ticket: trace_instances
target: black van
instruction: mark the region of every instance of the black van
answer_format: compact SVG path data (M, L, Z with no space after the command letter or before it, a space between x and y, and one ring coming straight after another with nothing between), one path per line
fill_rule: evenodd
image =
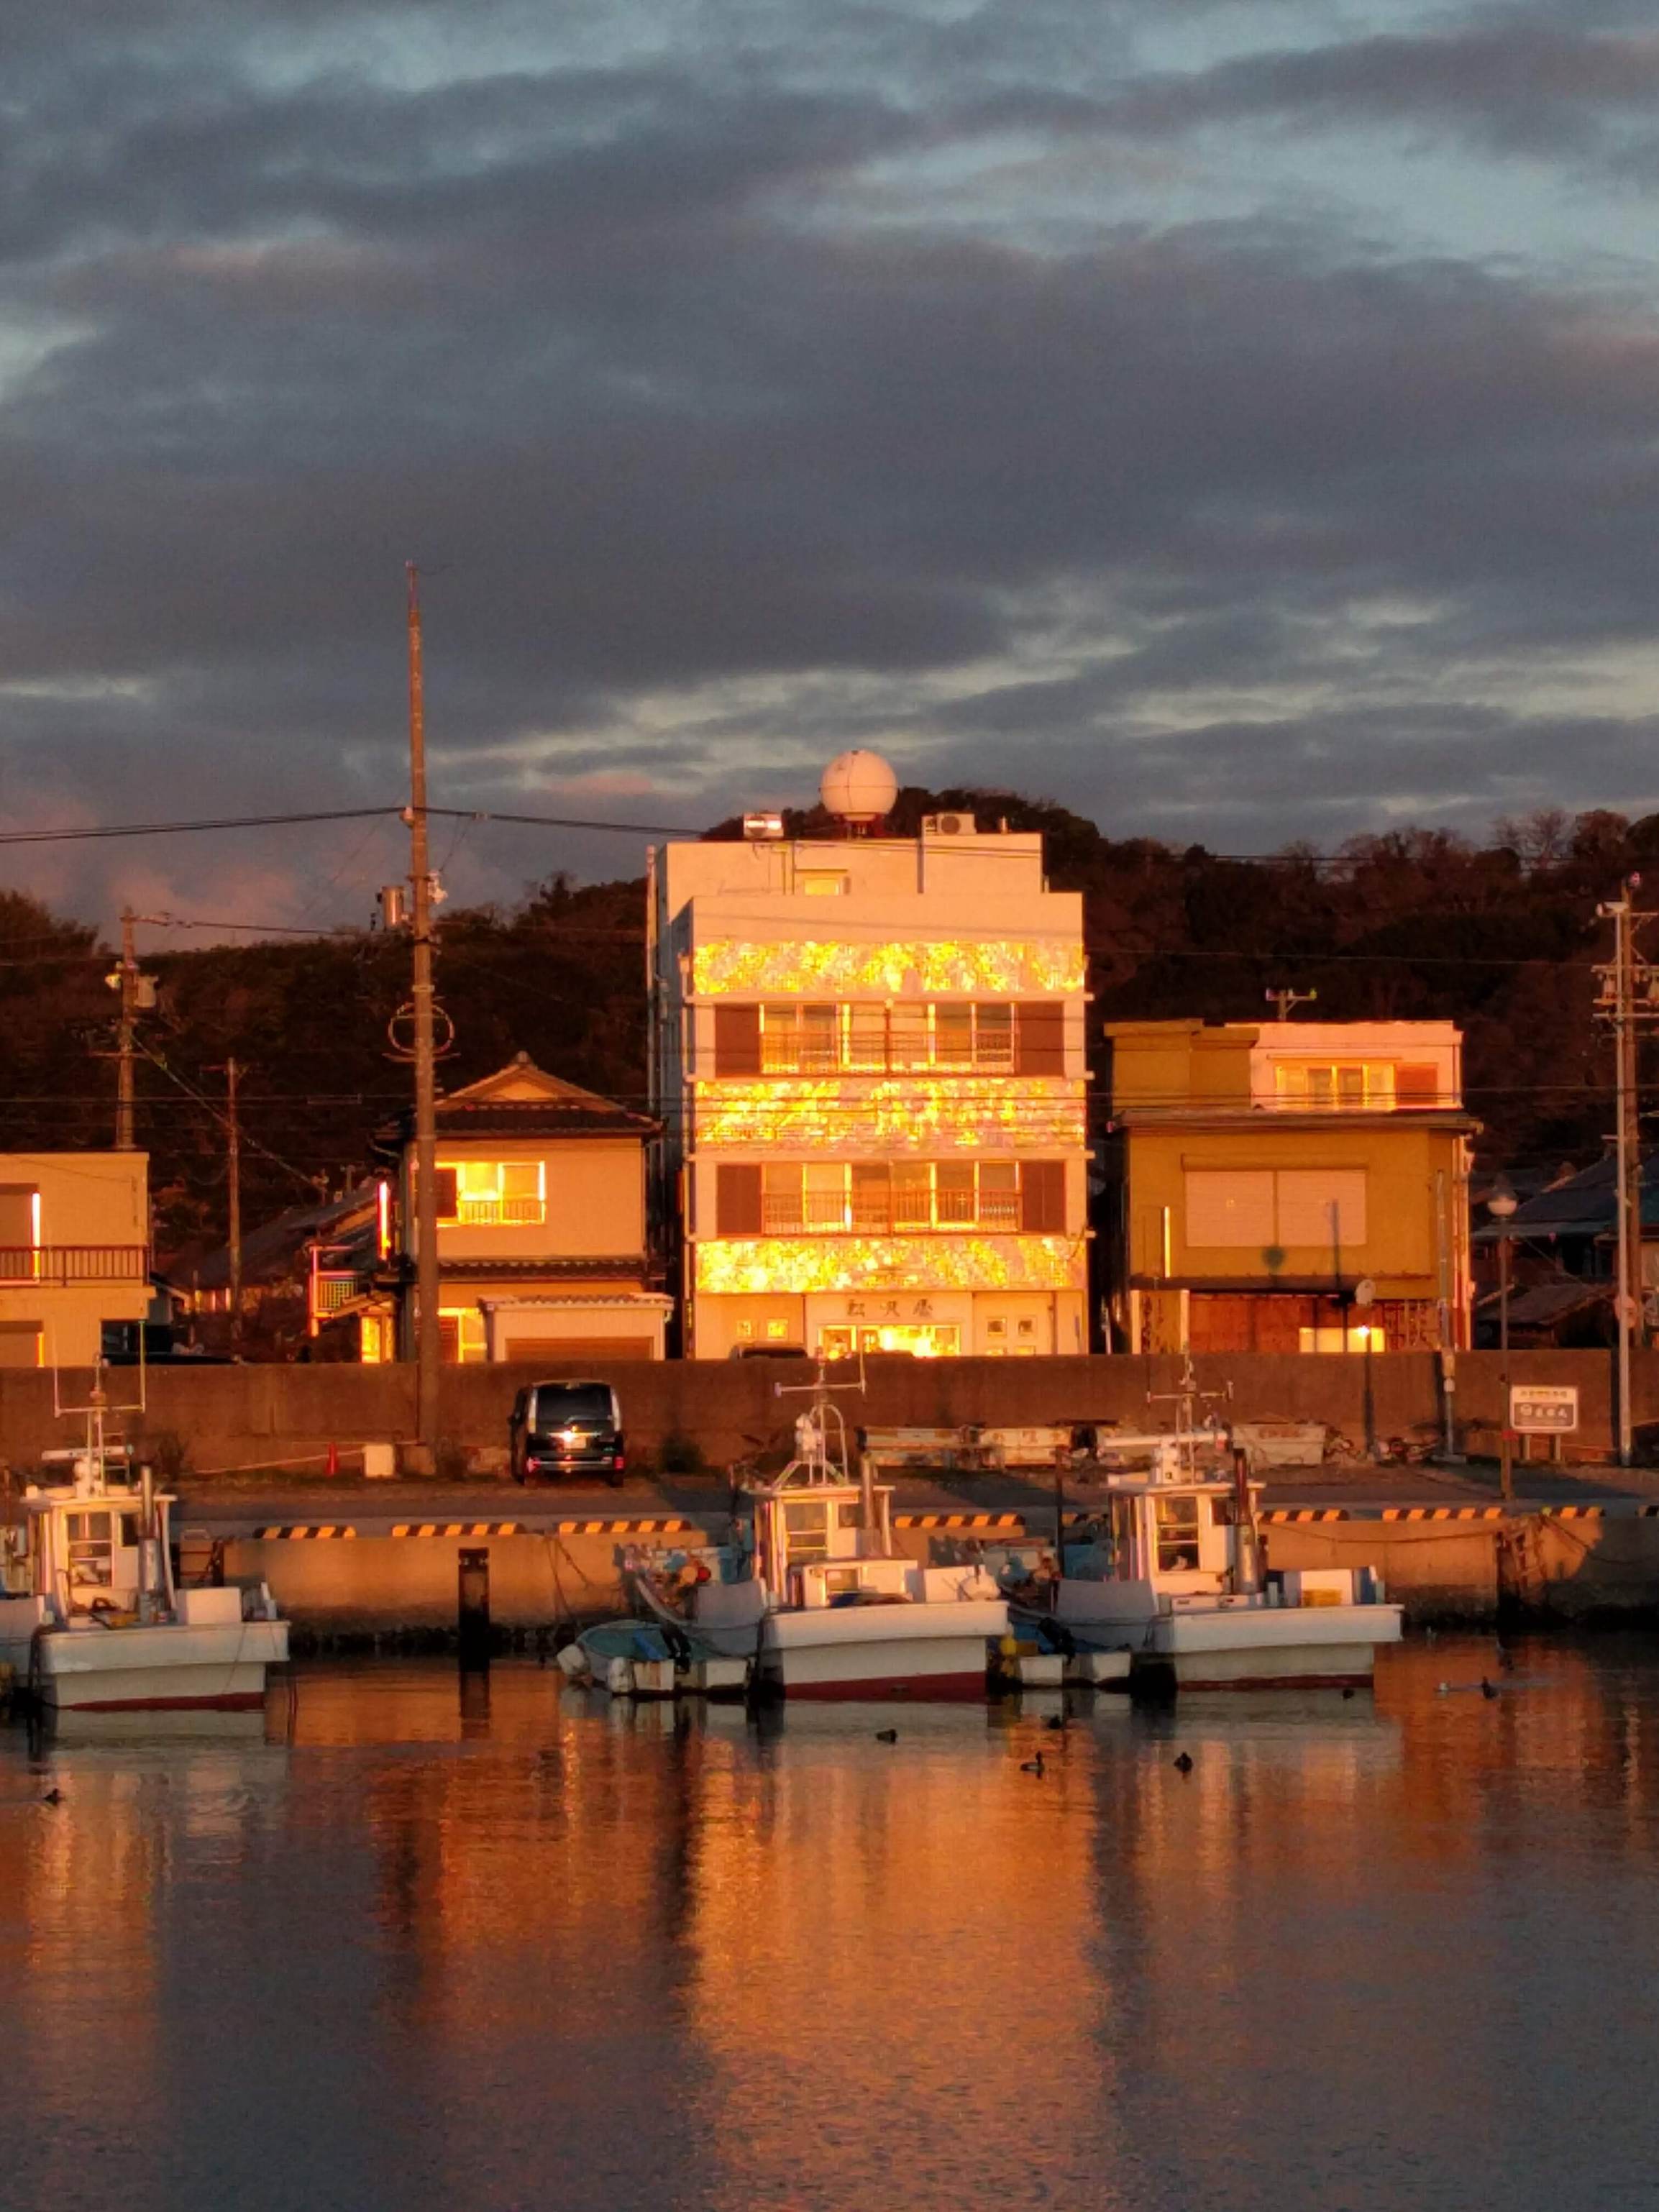
M625 1449L619 1402L613 1387L601 1381L543 1382L519 1391L509 1419L510 1464L514 1479L520 1483L568 1474L599 1476L611 1486L621 1486L625 1471Z

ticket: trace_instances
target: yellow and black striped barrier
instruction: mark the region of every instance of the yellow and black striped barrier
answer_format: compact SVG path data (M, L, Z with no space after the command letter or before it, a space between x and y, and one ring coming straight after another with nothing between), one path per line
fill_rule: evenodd
M696 1524L687 1519L674 1517L564 1519L532 1528L520 1521L438 1521L394 1523L388 1528L366 1530L349 1523L291 1523L257 1525L252 1532L252 1540L307 1540L386 1537L393 1540L532 1536L684 1534L691 1532Z
M912 1529L991 1530L1019 1528L1024 1526L1024 1516L1018 1513L895 1513L892 1517L894 1527Z
M337 1539L356 1539L358 1532L351 1524L277 1524L256 1527L252 1533L255 1540L292 1540Z

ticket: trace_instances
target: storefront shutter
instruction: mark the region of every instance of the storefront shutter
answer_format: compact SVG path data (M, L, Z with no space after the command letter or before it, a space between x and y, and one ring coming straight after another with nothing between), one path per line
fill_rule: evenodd
M757 1076L761 1071L760 1009L757 1005L720 1005L714 1009L715 1073L717 1078Z
M1272 1170L1187 1170L1185 1177L1187 1246L1200 1249L1268 1249L1277 1243L1274 1216L1274 1176Z
M762 1234L763 1220L762 1194L762 1170L759 1164L722 1163L717 1166L716 1181L717 1234L722 1237L751 1237Z

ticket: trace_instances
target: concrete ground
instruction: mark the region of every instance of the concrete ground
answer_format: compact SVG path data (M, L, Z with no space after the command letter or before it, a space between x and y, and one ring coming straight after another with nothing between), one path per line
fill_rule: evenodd
M424 1481L240 1477L231 1480L180 1480L174 1526L221 1536L246 1535L271 1525L348 1522L365 1536L410 1522L511 1522L537 1531L571 1520L699 1520L726 1510L730 1491L723 1477L630 1478L619 1488L550 1486L524 1488L505 1480L455 1486ZM1400 1508L1488 1508L1502 1504L1497 1463L1479 1461L1462 1467L1344 1464L1277 1472L1267 1480L1263 1503L1267 1510L1334 1510L1363 1520ZM1046 1476L916 1472L896 1480L895 1511L956 1516L1021 1512L1040 1530L1054 1507L1054 1486ZM1612 1465L1551 1466L1540 1464L1515 1468L1513 1511L1523 1515L1560 1507L1595 1507L1614 1517L1659 1504L1659 1470L1622 1469ZM1065 1482L1066 1510L1087 1511L1101 1504L1105 1485L1074 1473Z

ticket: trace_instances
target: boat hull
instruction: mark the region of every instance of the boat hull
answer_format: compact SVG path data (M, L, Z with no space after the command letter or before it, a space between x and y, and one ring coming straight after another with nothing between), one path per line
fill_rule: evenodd
M991 1644L1007 1631L1006 1607L999 1601L969 1601L951 1604L815 1609L767 1616L758 1656L760 1686L769 1693L807 1699L972 1700L987 1697Z
M221 1625L161 1624L105 1631L63 1629L42 1632L34 1641L28 1676L42 1704L59 1710L95 1712L256 1709L264 1704L267 1667L287 1661L288 1623L257 1620Z
M1403 1617L1397 1605L1370 1604L1358 1606L1305 1606L1247 1611L1197 1609L1161 1616L1148 1626L1143 1647L1134 1654L1133 1675L1151 1679L1159 1674L1182 1689L1249 1689L1367 1686L1373 1679L1376 1648L1401 1641Z

